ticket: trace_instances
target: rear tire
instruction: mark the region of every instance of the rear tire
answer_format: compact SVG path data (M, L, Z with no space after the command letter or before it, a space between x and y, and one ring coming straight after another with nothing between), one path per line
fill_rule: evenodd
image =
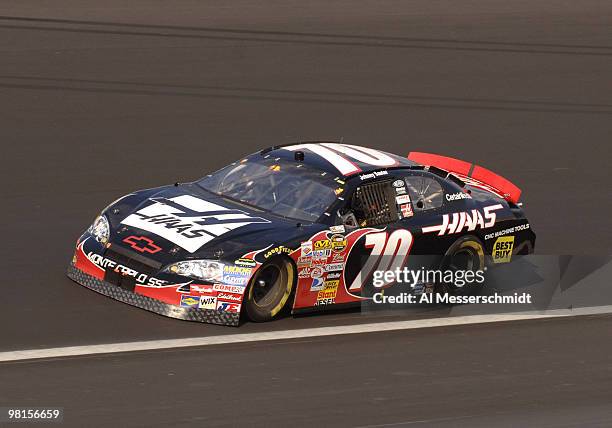
M249 319L255 322L263 322L271 320L279 314L286 305L293 290L296 278L296 270L291 260L285 257L274 257L261 266L257 271L251 280L246 294L244 304L247 315Z
M485 270L486 262L484 247L480 240L474 236L464 236L453 243L449 248L443 258L440 269L444 272L447 270L458 271L472 271ZM456 295L472 295L479 294L484 286L483 283L475 282L461 286L445 283L441 285L441 291L450 293Z

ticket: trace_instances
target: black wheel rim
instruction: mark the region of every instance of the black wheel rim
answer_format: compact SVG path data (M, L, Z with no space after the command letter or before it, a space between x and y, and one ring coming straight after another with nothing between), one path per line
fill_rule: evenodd
M477 270L480 264L477 260L479 259L478 256L474 250L470 248L461 248L453 254L450 257L448 268L454 271L461 271L459 270L470 271Z
M461 271L476 271L482 269L482 265L479 253L475 248L465 246L458 249L448 256L445 265L445 269L456 272ZM453 285L447 285L447 290L457 294L468 294L478 285L467 283L460 287Z
M266 307L274 303L278 298L281 295L280 290L283 286L284 267L275 264L271 264L262 268L257 274L252 285L253 289L252 300L255 305L262 307Z

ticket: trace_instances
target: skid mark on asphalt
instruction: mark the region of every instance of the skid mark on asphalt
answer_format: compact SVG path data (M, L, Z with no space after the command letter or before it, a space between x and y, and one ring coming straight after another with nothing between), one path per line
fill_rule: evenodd
M403 94L283 89L268 87L253 87L163 83L157 82L143 82L34 76L0 75L0 88L40 91L61 91L64 95L71 92L92 93L112 95L132 95L166 97L184 97L188 98L283 102L332 104L358 106L405 108L425 108L519 112L526 113L540 112L545 113L570 113L604 115L612 115L612 103L587 103L538 99L517 99L427 96L414 94Z
M602 45L531 43L515 41L470 40L402 37L356 34L343 34L244 29L163 25L114 22L8 16L2 15L0 19L0 28L16 30L58 32L126 36L235 41L253 43L276 43L322 45L373 48L415 49L436 50L469 51L493 53L539 54L602 56L612 56L612 46Z

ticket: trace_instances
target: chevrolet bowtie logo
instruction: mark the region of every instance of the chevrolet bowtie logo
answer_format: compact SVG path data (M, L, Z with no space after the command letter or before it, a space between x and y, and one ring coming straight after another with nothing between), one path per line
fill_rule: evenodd
M154 244L154 241L149 238L140 236L129 236L123 240L123 242L129 244L133 249L138 251L142 253L148 253L153 254L159 252L162 248Z

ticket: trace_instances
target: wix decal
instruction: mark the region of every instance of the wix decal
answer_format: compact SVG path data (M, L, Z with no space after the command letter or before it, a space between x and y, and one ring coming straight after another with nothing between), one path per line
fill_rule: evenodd
M129 226L136 227L151 232L172 242L192 253L215 238L240 227L255 223L270 223L266 219L249 216L246 212L235 209L231 209L188 195L181 195L170 199L162 198L151 198L153 204L143 208L125 218L121 223Z

